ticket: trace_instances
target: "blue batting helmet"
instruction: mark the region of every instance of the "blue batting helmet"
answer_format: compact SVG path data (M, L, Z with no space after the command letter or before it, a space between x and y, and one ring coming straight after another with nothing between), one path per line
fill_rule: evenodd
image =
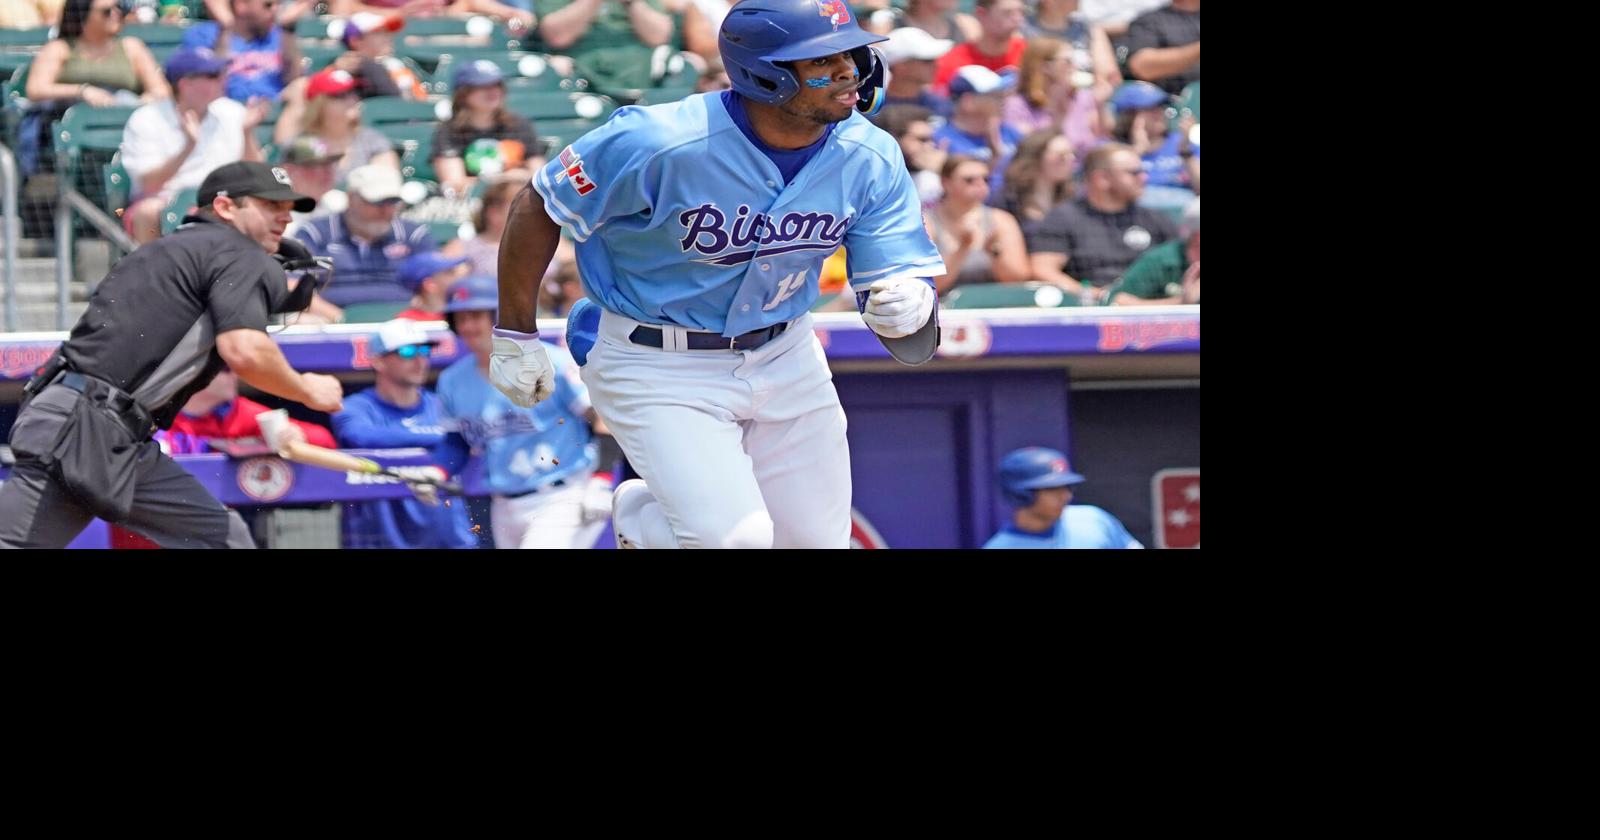
M800 91L800 83L794 72L780 64L850 52L862 83L860 109L866 112L878 104L877 87L882 85L882 60L868 45L889 39L861 30L846 0L745 0L730 8L719 33L719 50L734 90L743 96L768 105L780 105L792 99Z
M1033 490L1072 485L1086 481L1083 476L1072 471L1064 454L1052 449L1041 447L1026 447L1007 454L1000 462L999 479L1002 495L1016 506L1026 506L1033 503Z

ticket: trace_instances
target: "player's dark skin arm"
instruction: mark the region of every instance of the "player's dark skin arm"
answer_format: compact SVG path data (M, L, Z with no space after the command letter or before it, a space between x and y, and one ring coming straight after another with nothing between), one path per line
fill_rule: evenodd
M545 212L542 197L525 185L513 200L501 241L498 257L499 304L498 327L528 333L536 332L537 301L539 285L560 241L560 228Z

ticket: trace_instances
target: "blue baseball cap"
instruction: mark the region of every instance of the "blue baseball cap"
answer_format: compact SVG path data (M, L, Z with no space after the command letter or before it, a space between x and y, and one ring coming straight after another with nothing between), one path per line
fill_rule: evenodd
M468 258L464 256L451 256L434 251L411 254L401 263L396 272L396 280L413 292L419 289L422 281L441 271L455 267L467 262Z
M165 63L164 70L169 82L175 83L182 78L193 75L212 75L225 71L229 65L229 60L218 56L208 47L184 47L171 54Z
M503 82L503 74L498 65L491 61L482 59L468 62L457 69L454 74L453 83L455 87L476 86L485 86L499 84Z
M473 274L459 281L451 287L447 295L444 311L448 313L467 311L496 310L498 306L498 281L495 277L484 274Z
M1117 111L1140 110L1158 107L1168 104L1169 98L1166 92L1152 83L1141 81L1131 81L1118 88L1110 101Z

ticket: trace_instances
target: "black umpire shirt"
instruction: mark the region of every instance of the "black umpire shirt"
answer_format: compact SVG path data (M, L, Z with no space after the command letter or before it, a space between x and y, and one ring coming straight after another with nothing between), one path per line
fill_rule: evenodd
M215 347L215 335L239 328L265 330L275 301L282 301L288 293L284 273L276 260L254 241L227 224L193 219L174 233L144 245L118 262L94 290L86 312L74 328L62 352L77 371L102 379L140 398L159 428L169 428L178 411L194 393L206 387L224 364Z

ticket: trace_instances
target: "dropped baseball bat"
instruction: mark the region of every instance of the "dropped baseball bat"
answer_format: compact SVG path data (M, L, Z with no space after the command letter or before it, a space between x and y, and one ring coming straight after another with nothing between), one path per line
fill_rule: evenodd
M449 480L436 468L386 467L372 460L303 442L294 442L277 451L280 457L298 463L336 471L389 476L407 482L433 485L443 492L455 495L464 495L461 484ZM286 410L278 409L256 415L268 446L277 439L279 430L288 422Z

